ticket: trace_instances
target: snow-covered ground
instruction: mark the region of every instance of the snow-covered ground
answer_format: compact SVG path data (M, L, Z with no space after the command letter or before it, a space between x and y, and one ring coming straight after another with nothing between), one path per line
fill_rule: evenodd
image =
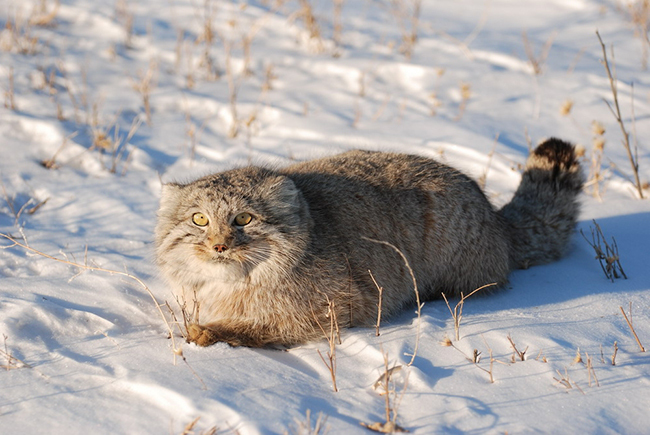
M0 5L0 84L5 106L0 107L0 231L37 250L63 260L126 273L141 279L160 303L175 304L152 263L152 235L161 181L184 180L246 163L284 164L355 148L402 151L439 158L481 180L495 205L505 204L516 188L530 144L552 135L583 145L585 172L599 153L595 142L605 140L600 183L585 189L580 227L590 241L595 218L610 244L614 236L627 279L607 280L588 242L577 233L569 255L557 263L514 272L506 290L489 297L472 296L465 302L459 341L444 301L427 302L422 310L419 347L410 367L419 323L413 310L382 325L378 338L374 329L346 330L336 351L338 393L333 391L330 373L318 354L329 350L325 340L283 352L230 347L222 343L205 349L169 339L165 323L146 288L128 276L81 269L43 257L5 240L0 255L0 366L0 432L25 434L204 433L216 426L220 433L299 433L310 413L312 427L321 413L329 433L365 433L361 423L385 422L385 399L372 386L384 370L384 359L404 367L394 376L398 424L414 433L650 433L650 368L620 310L630 314L641 343L650 346L650 201L638 199L621 132L605 101L613 100L596 29L614 54L621 112L631 138L637 138L640 181L650 181L650 74L644 68L644 42L629 13L628 0L423 0L417 15L414 0L275 1L159 0L132 1L50 0L1 0ZM476 348L481 354L477 365L468 360ZM508 336L525 356L514 356ZM316 21L310 29L308 5ZM440 345L448 336L455 347Z

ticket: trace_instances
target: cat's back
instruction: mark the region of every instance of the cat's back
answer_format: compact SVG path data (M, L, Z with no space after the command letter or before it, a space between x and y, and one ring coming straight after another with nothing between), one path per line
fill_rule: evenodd
M435 200L441 206L449 206L458 201L475 201L484 202L485 198L475 182L458 170L432 159L416 155L355 150L325 158L298 163L285 168L280 172L292 180L303 194L312 207L319 209L326 207L343 210L349 214L357 210L362 215L368 213L381 213L381 217L392 216L398 218L401 213L412 213L417 209L431 210L431 201Z
M319 159L298 163L284 168L282 172L301 183L316 182L316 181L335 184L355 181L359 183L366 183L373 186L395 187L417 185L430 180L451 180L458 177L465 178L460 172L435 160L420 156L407 154L372 151L355 150Z

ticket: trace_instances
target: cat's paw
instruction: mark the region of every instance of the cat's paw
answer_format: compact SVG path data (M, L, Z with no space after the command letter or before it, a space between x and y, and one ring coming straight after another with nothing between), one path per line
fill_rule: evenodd
M219 341L219 339L213 330L202 325L196 324L191 324L187 326L187 342L192 342L198 345L203 347L212 345Z

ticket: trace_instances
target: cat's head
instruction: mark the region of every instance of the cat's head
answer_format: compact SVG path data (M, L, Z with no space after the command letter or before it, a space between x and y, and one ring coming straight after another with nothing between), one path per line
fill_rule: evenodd
M250 279L270 279L269 274L281 273L297 261L307 242L310 223L309 211L301 193L290 179L265 169L253 167L247 167L208 176L187 184L170 183L163 186L157 225L155 233L157 261L166 276L179 284L196 287L212 279L231 281Z

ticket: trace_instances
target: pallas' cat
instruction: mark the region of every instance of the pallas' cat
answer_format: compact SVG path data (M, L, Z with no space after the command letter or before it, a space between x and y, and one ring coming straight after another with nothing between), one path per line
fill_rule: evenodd
M354 151L278 169L250 166L210 175L187 184L164 184L155 234L157 262L165 278L192 315L187 339L204 346L223 341L235 346L289 346L324 337L320 325L328 330L333 317L341 328L376 324L379 293L371 275L382 288L382 317L389 317L415 302L413 279L400 252L411 267L422 300L466 293L489 283L505 284L509 271L559 259L566 250L575 228L579 208L577 198L584 180L572 145L557 139L548 139L529 155L519 188L510 202L496 211L475 182L457 170L429 158L395 153Z

